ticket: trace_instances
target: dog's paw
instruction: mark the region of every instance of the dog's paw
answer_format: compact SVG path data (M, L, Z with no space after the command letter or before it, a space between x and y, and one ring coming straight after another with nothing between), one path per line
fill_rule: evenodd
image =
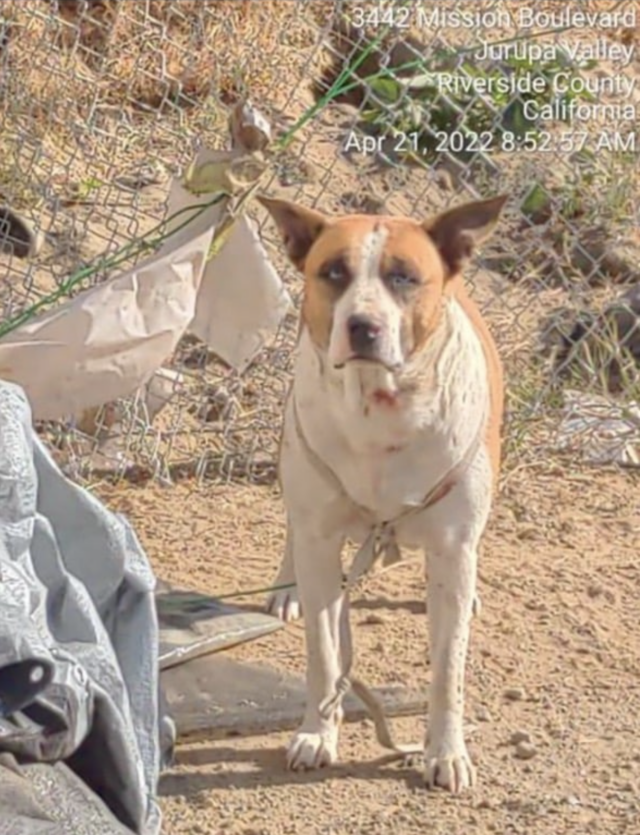
M337 761L337 733L333 732L313 733L299 731L292 739L287 752L287 769L295 771L300 771L320 769L331 765Z
M266 612L286 622L291 622L300 619L302 612L297 590L295 586L290 588L277 590L270 595L267 601L266 608Z
M425 755L425 771L424 778L427 788L432 789L439 787L448 790L455 795L474 786L476 781L476 772L463 742L458 745L449 747L445 745L427 747Z

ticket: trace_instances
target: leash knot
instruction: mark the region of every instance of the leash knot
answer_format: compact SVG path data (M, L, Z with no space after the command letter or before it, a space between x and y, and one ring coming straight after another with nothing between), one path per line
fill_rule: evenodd
M319 710L321 717L326 720L331 719L336 711L340 708L343 700L351 688L351 681L349 675L345 673L340 676L336 684L336 688L334 694L322 703Z

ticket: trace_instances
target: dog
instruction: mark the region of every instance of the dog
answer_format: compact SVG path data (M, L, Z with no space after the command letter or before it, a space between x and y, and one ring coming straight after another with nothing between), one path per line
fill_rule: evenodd
M297 587L274 592L267 606L286 621L304 615L307 658L307 701L303 723L288 747L287 767L303 771L335 763L342 712L339 696L350 654L341 625L345 594L341 558L344 542L369 543L365 570L385 537L387 550L404 546L424 550L428 577L427 605L432 673L428 729L424 745L425 785L459 792L473 785L477 776L466 747L463 730L465 665L476 586L478 547L489 516L500 469L503 377L499 354L482 315L465 290L461 271L476 247L494 231L507 198L502 196L454 207L424 222L404 217L357 215L334 217L275 197L258 198L276 223L291 262L304 277L302 311L293 382L286 401L278 468L287 520L286 551L274 585Z

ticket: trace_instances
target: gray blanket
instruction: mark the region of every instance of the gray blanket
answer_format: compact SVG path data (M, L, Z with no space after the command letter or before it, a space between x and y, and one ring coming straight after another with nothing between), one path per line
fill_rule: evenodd
M30 409L20 388L0 381L0 678L4 665L35 658L53 662L54 678L31 708L24 708L24 718L43 732L0 736L0 750L13 754L18 762L65 763L126 827L135 832L154 835L160 831L160 816L155 798L160 766L157 623L153 595L154 577L135 534L125 519L106 510L96 498L63 476L32 429ZM0 831L15 809L1 807L12 801L0 794ZM86 835L79 824L72 831L77 835Z

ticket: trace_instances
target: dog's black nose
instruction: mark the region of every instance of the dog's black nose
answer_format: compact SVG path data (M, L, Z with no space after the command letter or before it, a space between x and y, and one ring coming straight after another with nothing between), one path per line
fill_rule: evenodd
M375 344L380 332L380 326L367 317L359 315L353 315L348 319L347 326L351 349L356 353L367 353Z

